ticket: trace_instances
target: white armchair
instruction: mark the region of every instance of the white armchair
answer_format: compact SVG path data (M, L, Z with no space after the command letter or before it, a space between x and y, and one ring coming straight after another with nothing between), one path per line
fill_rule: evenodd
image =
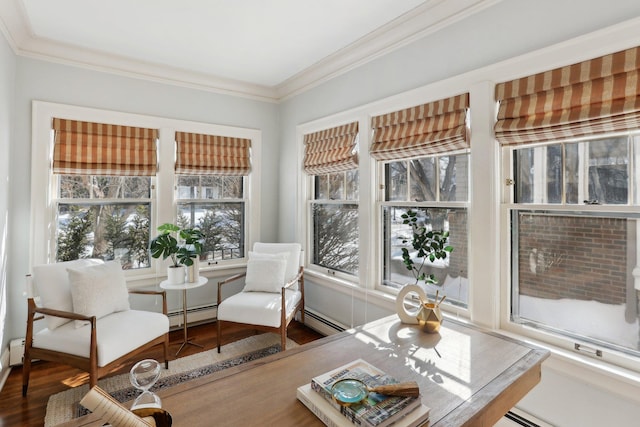
M73 366L88 372L91 387L97 384L98 379L137 354L155 345L163 345L165 365L168 369L169 323L167 312L166 295L164 291L127 290L125 279L119 261L105 262L92 258L37 266L33 267L32 275L27 275L28 312L23 369L23 397L27 394L32 360L37 359L57 362ZM129 293L161 296L163 301L162 313L130 309L128 297ZM34 321L45 320L47 327L36 332L34 328Z
M301 255L301 245L296 243L261 243L257 242L249 256L246 273L238 274L218 283L217 328L217 348L220 353L223 324L235 324L258 330L278 333L281 337L281 350L286 350L286 337L288 324L294 319L297 312L301 312L301 321L304 321L304 285L303 268L300 261ZM222 292L223 286L242 278L246 279L243 291L222 300Z

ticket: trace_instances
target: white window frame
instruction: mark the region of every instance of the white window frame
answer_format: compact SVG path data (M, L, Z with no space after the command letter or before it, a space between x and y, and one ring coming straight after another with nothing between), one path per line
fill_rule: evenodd
M579 353L585 357L640 372L640 357L613 349L598 346L571 336L551 332L545 329L539 329L511 321L511 303L513 290L511 260L512 245L511 240L511 213L518 210L533 211L537 210L564 213L573 211L580 212L588 211L621 214L637 212L639 200L632 200L638 197L635 191L639 176L634 176L633 163L637 161L638 154L631 151L629 158L629 199L627 204L586 205L582 204L552 203L515 203L513 188L505 183L502 190L501 217L503 236L502 259L510 261L503 263L503 274L505 286L505 292L502 307L502 317L501 328L506 331L521 336L530 337L543 343L547 343L568 353L576 352L575 343L580 344L583 351ZM515 175L513 160L513 152L521 146L501 148L503 176L509 179ZM637 131L606 134L594 137L560 140L538 145L545 146L563 142L583 142L601 139L611 136L627 135L632 133L637 135ZM601 350L601 356L596 356L596 350Z
M222 135L250 139L252 144L251 151L252 168L249 176L245 177L245 198L246 204L245 231L245 250L249 249L260 235L260 202L259 179L252 179L261 175L261 157L262 134L260 130L188 121L39 101L32 102L31 211L29 268L35 265L53 262L54 237L49 230L55 220L55 207L52 203L55 197L55 178L51 171L53 147L52 129L51 125L54 117L63 117L69 119L159 129L158 158L159 165L151 195L152 207L150 214L150 237L154 238L154 233L158 225L168 222L175 222L176 212L174 163L175 159L175 131L181 131L205 134ZM135 270L124 270L128 280L157 280L166 275L166 261L151 259L151 267ZM216 264L215 269L237 268L246 264L246 257ZM213 269L202 262L201 270L205 271Z

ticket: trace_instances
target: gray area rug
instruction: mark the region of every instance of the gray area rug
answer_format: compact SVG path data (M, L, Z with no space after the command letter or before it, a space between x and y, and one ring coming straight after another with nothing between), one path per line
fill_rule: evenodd
M151 390L155 392L180 383L205 376L213 373L276 353L280 351L280 336L272 333L266 333L249 337L223 346L219 355L215 349L170 361L168 370L162 369L161 377ZM89 390L89 385L84 385L52 395L48 401L44 423L45 427L51 427L89 413L79 402ZM98 385L121 403L128 402L133 400L140 392L131 385L128 374L119 375L99 380ZM287 347L292 348L298 346L295 342L287 339Z

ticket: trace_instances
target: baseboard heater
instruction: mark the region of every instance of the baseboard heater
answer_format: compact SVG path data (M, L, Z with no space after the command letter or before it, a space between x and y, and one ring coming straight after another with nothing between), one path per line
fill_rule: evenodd
M539 424L535 423L532 421L520 415L513 412L514 411L509 411L509 412L503 416L506 418L510 420L515 425L517 425L525 427L543 427Z
M305 314L305 325L311 328L324 335L330 335L344 331L350 328L332 319L328 318L313 310L308 308L304 310Z
M209 304L206 305L187 308L187 321L188 325L192 325L198 323L215 320L217 315L217 304ZM183 313L182 309L169 311L167 315L168 315L170 322L170 328L183 327Z

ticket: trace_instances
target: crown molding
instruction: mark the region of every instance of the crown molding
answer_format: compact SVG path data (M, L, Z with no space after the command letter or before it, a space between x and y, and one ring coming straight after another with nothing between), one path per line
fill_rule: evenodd
M223 78L209 74L194 72L167 65L140 61L126 57L53 41L33 34L21 0L1 0L0 5L0 28L15 54L20 56L156 82L268 102L277 103L299 94L340 75L347 72L493 5L503 0L458 0L454 2L443 0L428 0L418 7L281 83L272 87Z
M410 12L390 22L384 26L290 78L276 86L278 99L282 101L301 93L398 49L467 17L501 2L503 0L460 0L455 2L455 6L450 2L439 0L431 0Z

